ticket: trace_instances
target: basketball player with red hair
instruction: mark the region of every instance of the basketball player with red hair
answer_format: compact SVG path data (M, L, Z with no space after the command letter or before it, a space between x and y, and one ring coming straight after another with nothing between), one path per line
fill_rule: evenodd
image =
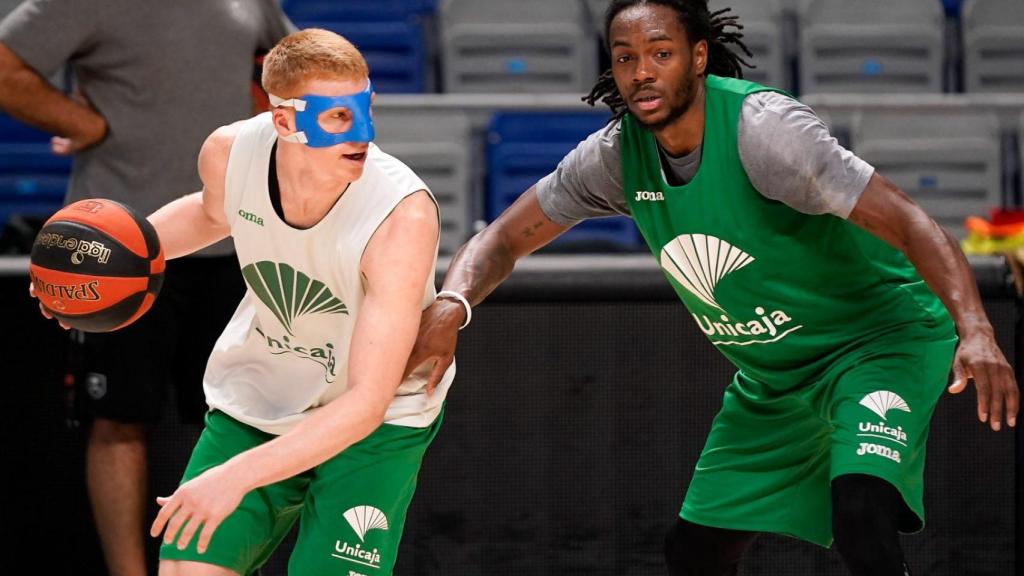
M216 344L203 381L210 412L179 489L158 501L162 508L151 528L152 536L163 535L160 570L163 576L248 574L260 567L300 517L300 532L288 568L292 574L366 573L390 575L423 454L440 426L444 396L455 370L449 369L437 391L426 394L426 373L403 374L423 309L435 300L433 277L439 237L439 210L426 185L407 167L375 146L370 106L374 94L365 59L351 43L334 33L312 29L286 36L264 59L263 81L274 110L214 131L203 145L198 164L205 189L168 204L150 216L169 259L182 256L232 236L248 291Z

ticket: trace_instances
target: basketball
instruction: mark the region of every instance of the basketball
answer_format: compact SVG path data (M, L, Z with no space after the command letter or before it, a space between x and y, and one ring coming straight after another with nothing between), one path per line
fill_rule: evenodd
M160 290L163 280L165 261L156 231L148 221L123 204L106 199L91 199L73 203L56 212L43 226L33 243L30 260L30 277L36 296L46 311L68 326L87 332L105 332L118 329L134 322L151 307Z

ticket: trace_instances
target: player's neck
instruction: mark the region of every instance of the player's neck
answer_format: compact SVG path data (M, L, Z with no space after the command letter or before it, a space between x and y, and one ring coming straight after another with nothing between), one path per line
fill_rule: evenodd
M697 83L698 91L689 109L675 121L664 128L654 132L655 138L662 149L672 157L682 157L692 152L701 145L704 137L705 115L705 91L703 81Z
M325 217L351 183L351 180L318 170L299 155L289 153L288 147L281 147L278 153L277 168L281 205L287 224L300 228L312 227Z

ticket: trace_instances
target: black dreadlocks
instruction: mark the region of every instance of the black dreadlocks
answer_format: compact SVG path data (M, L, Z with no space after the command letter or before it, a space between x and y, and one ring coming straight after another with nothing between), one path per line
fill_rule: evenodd
M608 38L612 20L625 9L636 5L651 4L665 6L675 10L692 46L702 39L708 42L708 60L705 73L726 77L743 78L743 67L754 68L752 64L731 49L728 45L735 45L748 57L754 57L742 40L742 27L736 14L729 14L732 8L724 8L713 12L709 11L706 0L614 0L605 12L604 24L605 38ZM599 100L611 108L614 120L622 117L628 109L615 84L611 68L602 74L591 91L583 100L592 106Z

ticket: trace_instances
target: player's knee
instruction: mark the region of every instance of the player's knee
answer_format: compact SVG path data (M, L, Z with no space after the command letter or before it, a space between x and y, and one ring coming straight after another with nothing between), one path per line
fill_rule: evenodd
M833 530L836 548L854 575L889 576L904 576L903 552L900 546L898 530L902 499L895 487L882 479L865 475L845 475L834 479L832 487L833 513Z
M670 576L732 576L737 574L739 559L754 535L750 533L718 529L694 524L680 518L667 534L665 540L665 556Z
M90 436L90 442L104 444L116 444L144 442L146 435L145 425L138 423L129 423L119 422L103 418L96 418L92 425L92 430Z

